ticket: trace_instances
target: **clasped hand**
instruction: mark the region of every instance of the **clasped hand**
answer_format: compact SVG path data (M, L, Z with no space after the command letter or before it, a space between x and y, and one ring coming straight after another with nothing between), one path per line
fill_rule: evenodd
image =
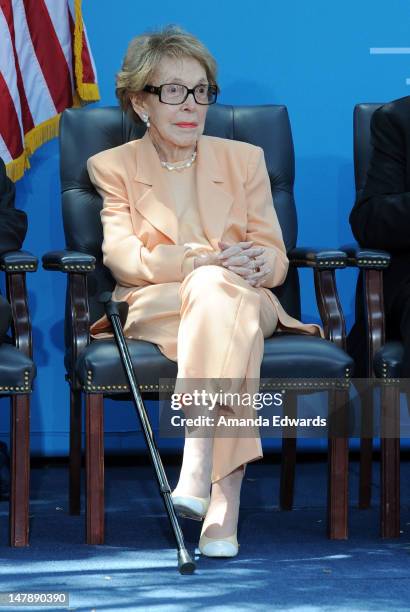
M203 265L220 265L236 273L244 278L252 287L259 287L268 274L271 272L267 261L265 248L253 246L253 241L246 241L237 243L232 245L219 241L218 243L221 249L221 253L213 253L197 259L196 267Z

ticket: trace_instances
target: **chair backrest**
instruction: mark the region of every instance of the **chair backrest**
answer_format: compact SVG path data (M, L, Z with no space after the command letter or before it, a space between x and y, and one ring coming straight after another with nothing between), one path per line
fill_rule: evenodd
M103 306L97 301L101 292L113 289L115 283L108 269L103 265L101 248L103 236L100 214L102 203L89 178L86 166L87 159L100 151L118 146L143 135L146 127L137 124L117 107L102 107L90 109L69 109L63 113L60 125L60 165L64 229L67 248L94 255L97 261L96 271L88 277L88 288L91 322L103 315ZM297 232L297 220L293 193L294 177L294 154L292 134L286 107L273 105L240 107L216 104L209 108L204 134L248 142L263 148L270 178L274 205L280 222L287 251L296 246ZM292 316L300 318L300 298L297 270L291 269L283 286L274 290L284 307Z
M355 184L357 196L363 190L372 154L371 132L370 127L372 116L375 110L382 106L382 103L362 103L356 105L354 109L353 125L354 139L354 156Z

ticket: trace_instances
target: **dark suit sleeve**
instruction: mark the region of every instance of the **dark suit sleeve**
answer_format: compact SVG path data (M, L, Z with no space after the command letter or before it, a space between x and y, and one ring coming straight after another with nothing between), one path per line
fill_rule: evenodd
M7 177L4 162L0 158L0 254L8 251L19 250L22 246L27 230L27 218L25 212L14 208L15 188L13 182Z
M355 237L359 244L368 248L384 249L392 251L409 250L410 246L410 192L406 191L406 145L404 129L399 120L393 113L381 108L373 114L371 126L371 133L373 148L373 153L364 189L357 199L349 219Z

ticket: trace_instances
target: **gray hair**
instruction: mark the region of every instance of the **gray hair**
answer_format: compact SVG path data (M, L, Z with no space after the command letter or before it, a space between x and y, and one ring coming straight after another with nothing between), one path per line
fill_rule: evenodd
M161 30L144 33L132 39L128 47L121 69L116 76L116 95L119 100L121 108L125 111L131 110L136 120L141 120L133 110L130 101L130 96L143 90L145 86L149 84L155 71L164 57L180 58L185 57L196 59L205 70L209 83L219 89L217 82L217 65L215 59L203 43L191 34L176 26L169 25Z

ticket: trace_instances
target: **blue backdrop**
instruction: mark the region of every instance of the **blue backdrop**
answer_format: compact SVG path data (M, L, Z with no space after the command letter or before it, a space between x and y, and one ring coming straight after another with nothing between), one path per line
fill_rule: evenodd
M354 104L367 101L386 101L410 94L409 35L409 6L407 0L391 0L388 5L382 0L348 0L336 3L325 0L279 2L267 0L184 3L162 0L140 3L133 0L91 2L83 0L83 12L98 73L102 105L115 105L114 76L119 68L129 40L138 33L171 23L178 24L199 37L215 55L219 64L220 102L228 104L286 104L289 110L296 153L296 198L299 222L299 244L337 245L352 240L347 218L353 202L352 113ZM64 380L63 357L63 318L65 287L65 275L40 271L28 277L29 296L33 323L35 355L38 371L32 406L32 449L35 454L65 455L68 448L68 388ZM60 248L64 244L59 195L58 142L54 140L41 148L31 159L31 169L17 185L17 206L28 212L29 226L25 247L40 257L47 250ZM141 444L132 407L127 403L106 402L106 449L111 450L133 450ZM349 329L353 319L355 272L348 270L338 272L339 289ZM315 304L311 270L301 273L304 321L319 321ZM8 438L8 410L0 410L0 438Z

